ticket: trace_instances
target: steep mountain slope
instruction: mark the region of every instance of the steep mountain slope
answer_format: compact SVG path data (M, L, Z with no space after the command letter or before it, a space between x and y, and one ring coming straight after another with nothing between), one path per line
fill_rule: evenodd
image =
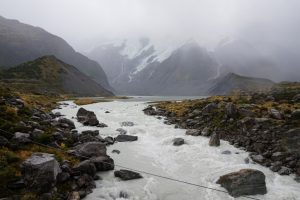
M203 94L204 89L206 89L208 80L213 79L217 75L219 66L212 55L206 49L202 48L194 41L178 42L164 48L158 47L153 44L148 39L144 39L137 42L128 41L122 42L105 44L97 48L88 55L97 60L103 64L105 70L110 78L111 84L119 93L135 95L196 95Z
M7 69L1 71L0 76L2 82L7 86L16 88L18 90L29 92L48 94L71 94L81 96L112 96L113 94L109 91L104 88L99 84L73 66L65 63L57 59L53 56L44 56L33 61L27 62L18 66Z
M21 23L16 20L11 20L4 18L0 16L0 66L8 68L22 63L28 61L32 60L45 55L54 55L59 59L65 62L77 67L80 71L93 78L97 82L107 89L112 89L108 83L107 78L105 73L101 67L98 63L77 52L65 41L63 39L49 33L39 27L35 27Z
M257 78L242 76L232 73L230 73L225 75L221 76L213 81L212 80L212 85L208 91L208 94L213 95L226 95L232 93L230 92L239 91L243 91L247 92L256 91L265 91L271 89L274 84L275 83L267 79Z

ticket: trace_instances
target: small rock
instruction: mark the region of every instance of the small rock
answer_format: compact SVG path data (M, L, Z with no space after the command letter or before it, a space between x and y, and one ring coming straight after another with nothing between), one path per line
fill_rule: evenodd
M85 160L74 166L72 170L76 173L76 172L80 172L80 174L87 174L93 177L96 173L96 168L95 164L91 161L89 160Z
M185 134L188 135L195 136L199 136L201 133L201 131L197 129L188 129Z
M298 94L294 96L293 99L294 102L300 102L300 94Z
M295 119L300 119L300 109L295 110L293 111L291 117L293 118L291 119L297 120Z
M173 140L173 145L175 146L179 146L184 144L185 143L184 139L180 138L176 138L174 139Z
M281 120L283 118L281 113L277 110L275 109L271 109L269 112L271 117L275 119Z
M9 146L10 143L9 142L5 137L1 136L0 137L0 147L4 147Z
M116 141L121 142L134 141L138 140L138 137L137 136L125 135L118 135L115 139Z
M211 133L209 128L207 127L205 127L201 132L202 137L203 136L207 136L206 137L210 136Z
M218 134L214 133L211 137L209 142L209 146L220 146L220 139Z
M105 143L109 145L113 145L115 141L113 137L109 136L108 136L104 138Z
M80 198L81 200L80 195L78 191L75 191L71 192L71 193L68 198L68 200L80 200Z
M226 150L221 153L227 155L231 154L231 152L232 151Z
M121 179L126 181L129 180L143 178L139 173L127 170L120 169L122 170L116 171L114 173L115 177L117 177L121 178Z
M30 138L30 135L26 133L17 132L13 135L15 136L11 139L14 141L21 144L25 144L30 142L32 140L28 139Z
M92 158L91 161L96 167L97 171L104 171L113 170L114 168L114 160L108 156L98 156L100 157Z
M65 118L62 118L57 121L61 124L59 125L66 124L68 125L68 128L73 129L75 129L75 125L73 121L69 119Z
M290 175L292 172L293 171L289 168L282 166L280 170L277 172L281 175Z
M98 136L99 134L99 130L85 130L87 131L82 131L81 135L85 135Z
M136 125L132 122L128 121L123 121L125 122L121 122L121 126L133 126Z
M247 195L267 194L267 190L265 180L265 176L263 172L257 170L249 169L243 169L239 171L227 174L223 176L221 176L217 182L219 184L227 190L231 196L236 197Z
M247 165L248 164L250 163L250 159L248 157L244 159L244 161Z
M106 114L111 112L109 112L109 111L105 111Z
M120 150L118 150L114 149L113 151L112 149L112 153L120 154Z
M251 155L252 160L258 163L263 163L265 160L265 158L261 155Z
M127 133L127 131L126 130L122 128L119 128L115 130L120 133L122 135Z
M108 127L108 125L104 123L99 123L97 126L97 127L102 128Z
M121 191L119 195L120 198L123 198L128 199L129 197L128 193L127 193L123 191Z

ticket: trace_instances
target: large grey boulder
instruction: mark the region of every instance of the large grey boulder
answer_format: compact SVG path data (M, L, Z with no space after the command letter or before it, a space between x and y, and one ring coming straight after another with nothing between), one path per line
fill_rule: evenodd
M263 172L257 170L251 169L243 169L239 171L231 173L221 176L217 182L219 184L227 190L231 196L236 197L247 195L267 194L267 190L265 180L265 176Z
M77 113L77 120L83 124L87 126L95 126L99 125L99 122L94 112L86 110L87 109L81 108L80 108Z
M293 111L291 117L293 118L291 119L298 120L300 119L300 109L295 110Z
M220 146L220 139L218 134L216 133L214 133L211 137L209 142L209 146Z
M34 153L27 159L21 165L25 186L30 189L39 192L47 192L51 190L54 186L56 184L57 176L61 171L59 164L55 158L53 154L41 153Z
M129 140L129 142L138 140L138 137L137 136L127 135L118 135L115 139L115 141L122 142L128 142Z
M75 149L75 153L80 156L89 158L94 157L102 156L106 156L106 147L105 143L99 142L88 142L81 145L76 146Z

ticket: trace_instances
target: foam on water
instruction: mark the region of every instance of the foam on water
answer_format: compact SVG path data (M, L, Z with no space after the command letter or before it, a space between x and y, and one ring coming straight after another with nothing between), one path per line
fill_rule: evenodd
M218 189L223 190L219 185L215 183L221 175L245 168L249 168L261 170L266 176L266 180L268 192L266 195L258 195L254 197L264 200L300 200L300 184L294 181L292 176L281 176L262 166L253 163L245 164L244 159L248 157L248 153L233 147L223 140L220 147L210 147L208 144L208 138L188 136L184 134L185 130L179 129L175 129L173 125L165 125L163 121L151 116L147 116L141 111L148 105L143 102L123 102L117 101L112 102L99 103L83 106L85 108L95 112L100 122L107 124L107 128L86 127L77 122L73 119L78 130L100 130L101 137L110 136L115 136L119 133L115 129L121 128L120 123L124 121L132 121L136 125L132 127L122 127L128 131L127 134L139 136L138 141L134 142L117 143L108 147L108 153L114 159L116 164L127 167L173 178ZM143 174L143 179L128 181L121 181L114 177L113 172L98 173L104 179L97 182L97 188L85 199L92 200L100 200L127 199L125 198L118 198L121 191L128 194L130 200L181 200L185 199L194 200L204 199L209 200L222 200L235 199L226 194L183 184ZM61 110L57 110L70 119L75 116L79 107L75 106L71 101L68 106L63 106ZM176 137L181 137L185 139L186 144L176 147L172 145L172 140ZM114 154L110 152L114 149L121 150L121 154ZM226 150L232 151L230 155L220 154ZM108 111L111 113L104 113Z

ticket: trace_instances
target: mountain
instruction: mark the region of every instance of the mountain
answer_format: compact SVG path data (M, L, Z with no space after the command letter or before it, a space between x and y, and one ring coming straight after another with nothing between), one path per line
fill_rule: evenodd
M208 94L211 95L226 95L231 93L235 91L243 91L247 92L256 91L263 91L270 90L274 84L275 83L267 79L259 78L249 77L238 75L234 73L228 73L230 74L223 75L216 79L212 82L212 86L208 89Z
M231 73L229 72L240 74L246 76L254 77L267 78L273 80L280 80L280 76L282 73L280 72L281 68L279 67L278 62L275 62L274 59L262 52L262 48L258 48L245 40L237 39L223 39L215 50L215 54L218 61L222 66L222 70L221 73Z
M135 41L125 40L104 44L93 50L88 56L102 63L104 69L108 75L111 84L118 93L129 95L198 95L203 94L210 79L215 78L218 73L219 65L212 54L205 49L199 46L196 41L175 42L164 47L156 45L146 38Z
M113 94L109 91L104 88L99 84L73 66L65 63L53 56L44 56L33 61L27 62L11 68L1 71L0 76L1 81L7 86L13 87L17 89L22 91L38 93L59 94L70 94L80 96L112 96Z
M105 73L98 63L77 52L65 41L61 38L47 32L40 28L21 23L16 20L10 20L0 16L0 65L3 68L9 68L14 66L37 58L46 55L53 55L59 59L74 66L84 73L89 76L104 87L110 90L112 89L109 84Z

